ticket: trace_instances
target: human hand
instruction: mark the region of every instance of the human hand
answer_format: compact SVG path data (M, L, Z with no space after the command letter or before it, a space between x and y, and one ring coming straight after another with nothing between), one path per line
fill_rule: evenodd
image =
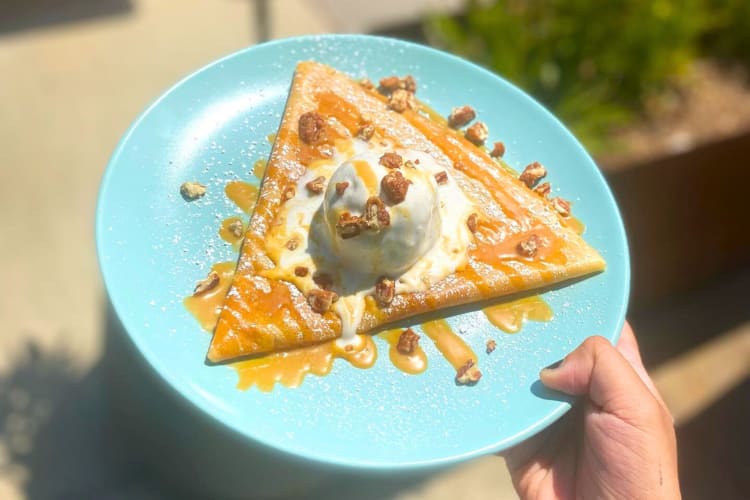
M561 364L543 369L540 374L541 381L548 388L581 398L571 411L559 422L540 434L504 453L516 490L522 499L597 499L606 498L641 499L680 499L677 465L675 432L671 415L643 366L633 331L626 322L616 349L603 337L590 337L564 359Z

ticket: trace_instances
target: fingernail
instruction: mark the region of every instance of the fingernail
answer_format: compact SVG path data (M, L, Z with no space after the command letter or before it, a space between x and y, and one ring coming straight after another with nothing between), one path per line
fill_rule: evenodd
M563 361L563 359L561 359L543 368L545 370L552 370L556 369L560 367Z

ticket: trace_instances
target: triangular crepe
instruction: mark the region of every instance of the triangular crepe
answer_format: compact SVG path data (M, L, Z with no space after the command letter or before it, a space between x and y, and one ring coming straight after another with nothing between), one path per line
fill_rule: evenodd
M302 61L297 67L284 113L266 169L257 205L247 230L234 279L223 305L208 353L209 360L219 362L243 356L291 349L358 333L372 332L389 322L435 310L547 286L604 269L604 260L570 226L565 201L547 199L544 189L531 190L536 178L523 182L464 135L426 113L414 99L413 79L397 80L393 88L379 91L323 64ZM356 195L356 188L347 182L328 183L342 161L356 164L363 151L384 169L409 183L404 203L389 198L384 182L361 184L384 200L351 214L335 213L340 218L330 233L315 228L326 223L325 200ZM414 223L402 207L408 206L425 216L418 207L436 200L414 201L423 189L440 197L441 231L435 250L405 271L391 272L403 254L392 253L392 234L400 235L415 249L425 227L397 225ZM338 245L366 245L359 262L355 248L336 261ZM370 249L379 255L395 255L394 261L374 263ZM435 181L419 184L428 173Z

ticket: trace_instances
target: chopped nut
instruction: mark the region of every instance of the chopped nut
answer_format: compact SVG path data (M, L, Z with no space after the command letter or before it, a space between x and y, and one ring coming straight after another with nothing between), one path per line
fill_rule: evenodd
M400 113L408 109L412 109L416 108L416 102L413 94L403 89L396 89L390 96L388 102L388 107L393 110Z
M489 354L493 352L496 348L497 344L495 340L491 339L487 341L486 346L486 353Z
M474 385L479 381L482 375L481 371L476 367L473 360L469 358L458 370L455 379L456 383L460 385Z
M330 290L333 285L333 279L328 273L322 272L315 272L312 278L314 283L319 287L324 290Z
M334 292L327 290L313 289L309 291L308 299L308 303L315 312L322 314L330 310L332 303L338 300L338 295Z
M363 140L368 141L371 139L374 134L375 130L375 126L371 123L368 122L361 125L357 133L357 137Z
M215 271L211 271L207 276L207 277L197 283L192 296L199 296L204 294L214 289L219 285L220 279L219 274Z
M530 258L534 256L537 252L538 247L541 246L541 240L536 234L532 234L529 238L524 241L520 242L517 246L517 252L522 256Z
M413 354L417 347L420 336L415 333L411 328L406 328L400 335L397 344L396 348L399 353L408 355Z
M371 90L375 88L375 86L371 80L367 78L363 78L359 81L359 85L368 90Z
M391 304L395 296L395 282L385 277L380 277L376 283L374 295L375 299L381 307L386 307Z
M489 132L487 126L482 122L478 121L465 130L465 135L466 139L475 144L480 146L484 144L488 137Z
M543 197L547 197L549 194L551 190L551 186L549 182L545 182L541 184L540 184L535 188L534 189L535 192Z
M322 176L320 176L306 183L305 186L312 194L319 194L323 192L325 188L325 184L326 178Z
M288 250L293 251L297 249L299 245L299 240L295 238L291 238L293 239L288 240L286 244L285 245Z
M502 141L498 141L494 143L494 146L490 154L491 157L496 158L504 156L506 149L504 144Z
M476 233L478 226L478 214L476 213L471 213L467 219L467 226L472 233Z
M389 93L401 88L401 79L397 76L393 75L386 77L382 78L379 83L381 92L385 93Z
M312 144L316 142L321 138L325 123L324 119L317 112L309 111L300 116L298 124L298 130L300 139L305 143Z
M286 187L281 198L285 201L291 200L296 194L296 190L295 186L291 185Z
M469 123L476 117L476 113L474 109L467 105L462 106L453 108L448 118L448 123L450 127L455 128L459 128Z
M538 162L533 162L525 167L525 168L519 177L519 180L526 184L529 188L533 188L537 182L546 176L547 174L546 168Z
M416 93L417 86L416 81L412 75L407 75L401 82L402 88L409 92L413 94Z
M180 187L180 192L183 198L187 201L192 201L197 199L205 195L207 187L197 182L192 182L188 181L183 183Z
M233 220L227 227L230 233L237 238L242 238L244 231L244 227L242 222L238 220Z
M379 164L391 169L399 168L402 166L403 160L401 156L396 153L391 152L387 152L381 156L379 160Z
M336 192L339 196L343 195L345 191L349 186L351 184L347 181L343 181L345 182L339 182L335 184L335 188Z
M378 231L383 228L390 226L390 215L382 200L378 197L374 196L369 198L366 203L363 217L367 228L371 230Z
M571 206L569 201L559 197L557 197L550 200L552 204L555 209L561 216L566 217L570 215L571 211Z
M365 224L363 218L359 216L354 216L347 212L343 212L340 216L335 226L337 234L343 239L348 239L359 235L362 229Z
M294 270L294 275L300 277L306 277L309 271L307 267L303 266L296 266Z
M404 201L410 184L412 183L405 178L399 170L391 170L388 174L383 177L381 181L381 188L388 200L393 204L398 204Z
M444 184L446 183L448 179L447 172L445 171L441 171L434 175L435 179L438 184Z

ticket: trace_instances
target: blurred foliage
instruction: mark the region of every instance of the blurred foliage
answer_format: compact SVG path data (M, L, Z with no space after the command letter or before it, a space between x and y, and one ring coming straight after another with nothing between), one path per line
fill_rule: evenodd
M704 0L705 29L701 41L704 51L708 55L727 60L738 60L750 67L750 0Z
M605 2L594 0L521 0L485 1L469 0L461 17L437 15L425 20L425 31L430 42L482 64L527 90L557 114L594 151L601 151L611 127L627 123L649 98L672 86L689 67L690 62L704 51L723 54L728 57L745 56L750 63L750 0L612 0Z

